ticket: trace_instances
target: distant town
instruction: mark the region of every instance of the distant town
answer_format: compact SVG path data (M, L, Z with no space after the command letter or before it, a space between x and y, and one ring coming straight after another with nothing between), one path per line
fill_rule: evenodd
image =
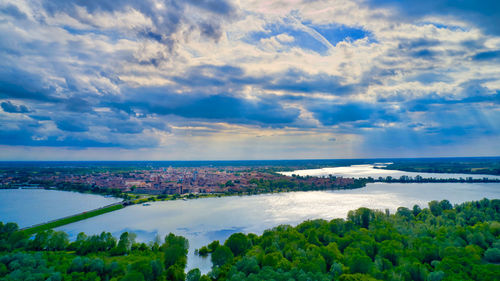
M259 168L239 167L164 167L152 169L125 171L106 170L97 172L92 170L86 171L71 169L27 170L4 171L0 172L0 185L4 188L44 188L100 191L104 190L117 193L131 193L156 195L167 194L195 194L218 193L258 193L284 189L288 190L293 189L301 190L342 188L349 187L354 184L355 180L351 178L333 177L322 178L318 177L288 177L272 172L266 172Z

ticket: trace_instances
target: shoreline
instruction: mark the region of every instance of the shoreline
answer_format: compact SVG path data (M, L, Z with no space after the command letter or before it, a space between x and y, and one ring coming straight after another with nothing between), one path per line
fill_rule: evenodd
M42 231L47 230L69 224L106 213L118 210L126 207L130 205L148 204L152 202L164 201L187 200L236 196L245 196L303 191L351 190L365 187L369 183L500 183L500 179L474 179L452 178L447 179L441 178L416 178L408 177L401 179L389 177L376 179L371 177L354 179L354 182L345 186L332 185L314 186L316 185L287 187L272 187L267 190L260 190L248 191L229 191L218 193L196 193L174 194L167 195L165 194L156 195L144 194L137 194L130 192L122 192L119 196L87 190L68 190L56 188L38 187L23 188L19 187L0 188L0 189L53 190L99 195L105 197L112 197L125 199L123 201L105 206L100 208L91 210L27 227L22 229L28 233L33 234ZM291 176L285 175L290 183L297 183L293 180L301 180L313 177L321 177L319 176ZM270 180L269 184L273 183Z

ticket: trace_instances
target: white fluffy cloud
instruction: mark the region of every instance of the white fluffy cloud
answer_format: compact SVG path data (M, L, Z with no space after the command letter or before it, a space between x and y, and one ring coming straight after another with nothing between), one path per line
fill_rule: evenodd
M0 113L0 144L21 151L45 150L51 147L92 150L109 149L111 159L120 154L111 151L130 150L126 155L151 155L162 150L167 158L292 158L319 155L326 157L360 157L383 156L369 151L379 147L390 156L406 155L413 150L438 150L444 146L461 148L460 155L473 154L475 145L500 138L500 128L494 121L500 117L500 36L479 21L431 12L405 18L405 10L398 6L368 1L193 1L155 0L148 1L122 0L112 4L95 1L5 1L0 4L0 53L0 102L6 105ZM499 154L498 148L492 147L482 154ZM219 153L220 157L203 151L205 146ZM1 152L0 157L11 158L12 154ZM460 7L453 7L460 16Z

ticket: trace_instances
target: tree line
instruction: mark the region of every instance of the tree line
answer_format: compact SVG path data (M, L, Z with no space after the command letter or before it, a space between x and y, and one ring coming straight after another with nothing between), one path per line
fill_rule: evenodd
M213 266L208 276L212 280L411 280L423 281L454 280L499 280L500 272L500 200L484 200L465 203L453 207L448 200L430 202L428 208L423 209L417 205L412 208L399 207L395 214L362 208L349 212L346 220L342 219L306 221L294 227L285 224L266 231L261 235L236 233L232 235L222 244L216 241L197 250L199 255L210 255Z
M25 280L36 281L40 280L59 281L106 281L139 281L172 280L180 281L186 279L185 269L189 244L186 238L172 234L167 235L162 243L159 237L149 243L136 243L134 234L126 232L122 233L118 240L109 233L103 232L98 235L87 235L83 233L78 234L75 241L70 242L67 233L51 230L39 232L31 238L24 232L19 230L17 224L0 222L0 280L10 281Z
M395 214L362 208L348 212L347 219L319 220L308 220L296 226L282 225L266 231L261 235L237 233L233 234L224 242L215 241L195 251L201 256L210 256L212 270L203 276L198 268L185 273L189 243L184 237L169 234L163 240L158 237L148 243L137 243L133 233L124 232L118 239L106 232L96 235L78 234L74 241L70 241L66 233L52 230L39 232L31 238L14 223L0 223L0 280L101 281L120 281L187 280L191 281L228 280L339 280L343 281L364 280L415 280L428 281L451 280L498 280L500 272L500 200L484 199L453 206L448 200L430 201L426 209L416 205L411 208L400 207Z

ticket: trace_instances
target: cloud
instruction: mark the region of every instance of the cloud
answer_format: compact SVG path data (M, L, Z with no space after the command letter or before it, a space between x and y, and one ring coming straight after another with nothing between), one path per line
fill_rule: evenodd
M343 104L339 104L330 102L317 100L316 102L312 103L306 107L314 116L318 120L324 125L328 126L346 123L352 123L351 125L359 127L367 127L376 126L376 123L383 122L393 122L398 120L398 115L374 104L358 102L357 103L353 102ZM359 122L361 121L368 121L366 122Z
M103 21L99 22L95 20L104 13L112 14L118 12L126 12L132 10L138 11L152 22L151 26L146 25L134 27L130 26L132 29L136 29L136 34L156 41L166 45L171 51L178 42L176 34L182 30L187 31L197 31L205 37L215 40L219 40L222 35L222 21L231 19L237 16L236 8L230 3L224 0L219 1L207 0L191 0L187 1L171 0L154 1L150 0L121 0L110 3L106 3L97 0L83 1L51 1L43 1L43 6L50 16L55 17L63 13L66 14L84 24L94 27L103 27Z
M375 8L388 7L396 9L400 13L397 16L399 20L403 20L421 18L428 16L437 16L450 17L459 20L464 20L484 30L485 32L496 35L500 35L500 27L498 24L498 18L500 18L500 3L495 0L487 0L479 2L474 0L455 1L443 0L429 0L417 1L406 0L402 1L394 0L368 0L365 2Z
M220 66L214 65L200 65L198 66L190 67L183 73L181 75L172 77L171 79L182 86L197 87L208 89L207 88L216 87L219 91L229 89L234 86L241 87L241 85L257 83L261 81L251 77L245 76L243 69L237 66L225 65Z
M53 95L55 89L45 83L40 76L15 68L7 69L0 67L0 98L12 98L19 99L36 100L42 102L53 102L59 99Z
M337 95L346 95L354 93L359 85L351 85L345 82L341 76L329 75L325 73L311 74L305 72L299 69L293 68L280 72L266 75L254 76L249 75L240 67L228 65L221 66L209 65L200 65L189 69L181 75L174 76L172 80L183 86L188 86L191 88L199 88L204 91L231 92L237 92L246 86L262 87L264 89L276 91L276 90L297 93L327 93Z
M279 43L289 48L296 47L316 52L322 55L326 55L337 43L346 41L350 42L368 37L373 38L370 32L358 27L349 26L338 24L334 24L316 25L302 19L297 14L292 12L289 16L281 20L269 23L264 26L264 30L250 32L243 40L252 44L265 42L267 39L276 38L285 35L294 40L280 40Z
M441 82L453 82L453 79L449 76L445 74L434 71L431 71L427 72L422 72L415 75L411 77L408 77L407 81L416 81L426 85Z
M12 103L9 101L5 102L2 102L1 105L2 109L6 112L11 113L30 113L31 111L24 105L16 105Z
M88 139L82 139L71 137L62 138L58 136L53 136L46 138L40 139L36 137L33 132L23 130L15 131L8 131L0 130L0 144L4 145L19 146L53 147L74 147L78 148L99 147L110 147L117 146L110 143L99 142L99 141Z
M270 80L264 84L264 88L271 90L281 90L290 92L307 93L327 93L337 95L345 95L355 93L356 89L356 85L348 85L341 76L329 75L325 73L313 74L309 74L297 69L291 69L283 73L279 73L272 76Z
M56 124L58 128L64 131L75 132L85 132L89 130L88 126L83 122L75 119L71 119L73 120L64 120L56 121Z
M487 140L500 137L498 106L500 102L499 34L488 20L495 19L495 3L486 11L483 3L468 7L472 2L425 1L421 3L389 1L316 1L303 3L197 0L121 0L112 2L44 0L39 2L9 1L0 5L0 97L0 144L8 146L43 146L79 148L111 147L145 151L154 147L157 155L164 155L190 147L203 147L213 143L213 151L242 150L241 155L249 155L257 134L260 147L271 147L276 143L284 144L280 151L302 151L300 145L336 152L356 151L360 144L375 138L380 146L415 147L422 149L446 144L464 147L472 142L472 138Z
M27 18L27 15L21 11L19 9L17 6L10 4L8 4L4 6L0 6L0 14L3 14L21 20L23 20Z
M222 93L213 95L201 94L195 92L178 94L174 93L173 89L168 87L162 87L158 88L143 88L127 89L129 99L114 103L113 106L123 107L124 106L130 110L136 112L141 112L147 114L174 115L186 118L216 120L224 122L237 123L260 124L265 126L272 125L281 125L291 123L297 119L299 112L297 109L290 109L282 107L279 103L279 98L275 96L263 97L257 100L249 100L245 98ZM209 79L208 84L218 83ZM145 95L148 99L144 100Z

